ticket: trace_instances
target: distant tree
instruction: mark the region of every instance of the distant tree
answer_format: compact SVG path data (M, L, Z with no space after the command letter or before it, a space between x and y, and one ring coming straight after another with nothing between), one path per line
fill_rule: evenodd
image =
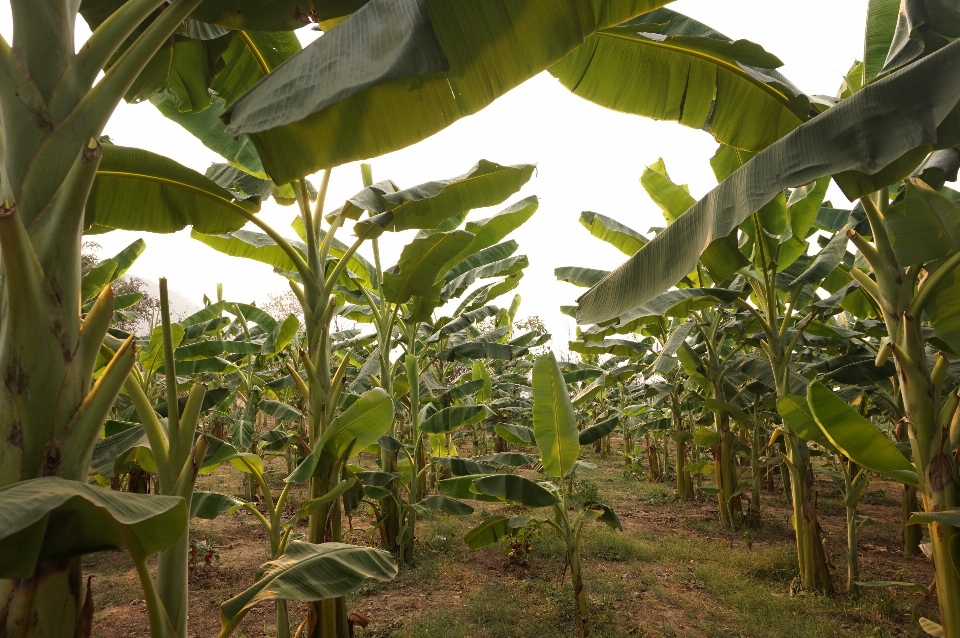
M288 290L279 294L269 294L266 302L262 304L262 309L273 317L280 319L292 314L298 318L303 325L304 321L304 316L301 304L292 291Z

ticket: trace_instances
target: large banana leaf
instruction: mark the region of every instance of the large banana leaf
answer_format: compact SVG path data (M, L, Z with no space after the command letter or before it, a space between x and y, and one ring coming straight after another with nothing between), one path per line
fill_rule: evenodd
M469 505L458 500L441 495L430 495L423 499L420 504L431 509L437 510L447 514L460 516L472 514L475 509Z
M212 520L223 514L233 513L243 507L244 502L231 496L219 493L211 492L196 491L191 495L190 514L190 518L200 518L208 520Z
M839 454L839 452L825 435L823 430L818 426L811 412L806 398L798 395L786 395L777 398L777 409L787 429L797 436L806 441L813 441L827 449Z
M321 448L325 447L337 458L341 458L350 448L353 454L359 453L374 443L388 431L394 414L393 400L382 388L376 388L362 394L355 402L328 425L316 447Z
M211 97L211 106L200 112L181 112L177 107L177 100L169 91L161 91L150 97L150 101L162 115L179 125L194 136L208 148L227 160L231 166L237 166L250 173L265 176L263 166L255 147L248 137L242 135L236 138L227 134L220 116L225 108L225 102L218 96Z
M509 525L509 518L504 516L493 516L479 524L464 535L464 540L470 549L474 550L494 544L504 537L515 535L517 530Z
M611 218L594 212L584 211L580 216L579 221L592 235L610 244L628 256L632 256L649 241L646 237Z
M616 333L628 333L635 332L637 327L649 318L662 315L670 317L686 317L693 303L700 304L706 301L730 303L743 294L741 290L722 288L682 288L665 292L610 322L589 330L584 336L589 340Z
M822 383L815 381L808 386L807 400L812 415L828 439L839 451L859 465L883 475L908 484L917 485L918 479L915 466L874 426Z
M716 238L728 236L744 219L772 200L786 188L800 186L830 174L854 170L874 173L917 148L931 148L947 139L938 139L938 128L960 100L960 76L953 71L960 62L960 42L956 42L872 84L783 137L741 167L625 263L579 299L578 322L594 323L620 316L665 291L694 269L701 254Z
M498 307L494 305L487 305L473 311L468 312L445 324L435 332L427 339L427 343L434 343L443 337L460 331L471 325L488 317L497 315L499 311Z
M901 3L900 0L869 0L868 4L866 26L864 40L864 57L861 84L865 84L875 78L880 72L887 57L897 24L897 19Z
M525 255L519 255L490 263L467 272L443 286L440 297L441 303L453 298L459 297L478 279L485 279L499 277L507 277L518 273L529 265L529 258ZM451 262L456 263L456 258Z
M496 496L492 496L481 493L473 489L473 482L479 478L483 478L490 475L467 475L453 478L440 480L438 484L440 491L449 498L478 500L488 502L497 502L500 500Z
M378 225L390 231L398 231L412 229L433 229L446 220L462 215L470 210L499 204L522 187L530 178L535 167L529 164L506 166L485 160L481 160L466 173L449 179L432 181L402 191L381 193L373 187L368 187L366 197L362 192L351 199L363 201L364 209L380 214L370 219L362 221L354 227L358 235L372 225Z
M247 221L237 210L253 213L259 211L259 204L249 200L240 200L205 176L162 156L139 149L103 144L103 154L86 207L85 226L94 232L104 232L116 229L166 233L175 232L189 226L202 233L223 233L240 229Z
M465 230L474 234L476 239L465 249L460 257L465 258L497 244L509 234L529 220L539 207L539 201L537 195L532 195L517 202L492 217L475 221L468 221L465 226Z
M559 267L554 269L554 274L558 280L567 282L580 287L590 287L596 284L609 274L609 271L580 267Z
M137 239L119 253L112 258L102 261L92 268L81 279L81 300L86 301L98 295L108 285L123 276L133 263L142 253L147 246L142 239ZM133 305L138 302L142 295L137 294L136 299L128 305ZM115 300L114 308L119 311L123 307Z
M304 482L313 475L324 452L328 453L336 459L341 459L349 452L351 456L358 454L374 443L389 430L394 415L394 405L390 396L381 388L375 388L364 393L329 424L311 453L285 480L289 482Z
M663 5L663 0L487 0L479 4L454 0L372 0L338 27L309 46L227 108L230 134L248 133L255 142L269 174L279 183L353 160L377 156L402 148L436 133L461 118L481 110L498 97L553 64L581 44L589 34Z
M955 352L960 352L960 272L955 268L939 284L925 310L924 314L938 335Z
M427 294L444 272L446 265L474 240L474 235L461 229L444 233L435 233L424 238L415 239L404 247L397 265L390 269L384 271L382 291L386 299L395 303L404 303L414 296L418 297Z
M536 359L532 373L533 407L533 429L544 470L549 476L563 477L573 468L580 451L579 436L575 413L559 366L552 352L548 352Z
M56 477L44 477L14 483L0 489L0 578L9 579L29 578L33 573L38 562L57 561L88 553L123 547L129 542L136 543L130 549L145 557L167 549L183 534L187 521L187 513L183 498L179 497L135 494L118 492ZM122 525L129 537L125 539L117 530Z
M894 252L900 265L905 266L927 263L952 254L960 250L960 205L932 189L919 179L910 179L904 183L903 194L885 212L885 222Z
M250 259L266 264L287 272L296 272L296 266L293 261L285 251L279 247L271 237L263 233L240 229L235 231L222 234L209 234L195 230L191 231L191 237L222 253L232 256ZM306 246L294 240L287 239L288 243L303 254L306 254Z
M459 358L476 360L477 359L491 359L508 360L522 356L527 353L528 349L524 347L520 347L486 341L471 341L443 350L437 354L437 359L443 361L454 361Z
M560 502L558 498L548 490L537 483L524 477L512 474L495 474L473 480L473 487L481 493L499 498L513 503L530 507L543 507L555 505Z
M397 575L398 569L394 559L386 552L371 548L338 543L313 544L300 541L291 541L282 557L263 564L258 573L259 577L251 587L219 606L222 626L227 630L237 626L252 607L261 602L272 600L294 600L313 601L343 596L370 579L382 582L389 581Z
M493 262L508 258L517 250L519 246L515 240L509 240L478 251L461 260L457 260L444 276L445 281L449 282L473 269L481 267Z
M283 351L293 340L297 335L300 329L300 324L299 320L296 316L291 314L286 317L275 330L269 333L263 343L261 350L261 354L268 357L275 355Z
M689 193L687 186L675 184L668 175L663 160L661 160L646 168L641 177L641 183L647 193L661 209L668 225L672 223L697 202ZM741 252L738 246L736 229L728 235L714 240L702 254L700 260L715 282L722 282L739 269L749 264L749 260Z
M292 31L314 22L322 24L349 16L369 0L205 0L191 15L191 19L220 25L233 29L248 29L254 31Z
M439 446L432 446L433 450L432 455L435 461L441 466L450 469L452 475L455 477L484 474L493 474L497 472L497 468L487 464L479 462L474 459L465 459L454 456L443 456L444 452ZM433 435L442 442L444 437L437 435Z
M589 37L585 44L551 67L549 71L576 95L611 109L661 120L676 121L693 128L709 130L719 142L750 151L759 151L800 125L810 114L810 101L785 78L774 70L783 64L759 45L743 40L733 41L703 24L668 9L659 9L615 27L600 30Z
M620 422L619 417L613 417L602 422L593 425L581 431L578 436L579 445L584 446L596 442L613 432Z
M222 354L259 354L262 347L258 342L209 340L181 346L175 349L174 355L177 362L209 358L218 356Z
M469 405L467 406L454 406L441 409L433 414L419 425L421 431L433 434L451 432L461 427L477 423L484 419L488 409L481 405ZM483 380L479 380L481 385Z
M372 287L372 277L371 273L375 273L375 267L363 256L355 252L350 258L349 265L349 271L359 277L360 281L367 285L368 287ZM329 255L335 258L340 258L348 251L349 247L334 236L330 242ZM306 236L304 230L302 217L296 216L291 225L302 242L306 242ZM318 242L326 240L326 231L322 229L317 238Z

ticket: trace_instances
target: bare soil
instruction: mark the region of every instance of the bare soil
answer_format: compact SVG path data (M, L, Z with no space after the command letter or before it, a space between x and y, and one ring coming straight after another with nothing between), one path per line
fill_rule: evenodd
M916 620L921 616L937 619L936 598L912 588L866 587L858 598L839 593L832 596L792 591L796 559L789 507L780 488L763 494L763 529L726 532L719 528L716 499L702 494L694 501L678 501L670 483L650 483L627 471L620 456L599 457L589 452L589 460L599 466L577 482L584 500L597 496L616 510L624 527L622 533L592 524L583 531L583 562L594 636L736 637L795 636L883 637L924 636ZM573 636L572 592L560 545L547 529L532 536L529 556L510 556L508 543L472 552L463 544L462 535L488 515L523 509L475 502L476 512L468 517L432 516L420 522L417 532L417 555L392 583L366 585L350 597L349 609L371 619L368 628L357 630L357 636L384 638L436 636L456 637ZM193 519L191 541L207 543L215 551L209 565L200 560L191 577L189 635L198 638L217 637L220 627L218 606L250 585L259 566L270 558L267 535L256 518L244 510L212 521ZM905 557L901 551L900 486L874 479L859 509L868 519L860 528L859 546L861 581L902 581L928 585L934 576L931 563L924 557ZM96 607L93 635L104 638L148 636L146 610L131 561L122 551L88 555L83 566L92 576ZM846 580L846 522L841 497L831 482L818 481L820 497L818 509L836 592L844 591ZM274 609L263 603L249 614L234 636L274 636ZM240 495L240 474L227 465L200 479L198 489ZM370 516L355 516L346 542L375 545L378 539L370 529ZM284 469L282 459L270 460L271 482L279 488ZM304 604L291 604L293 627L304 617ZM290 500L303 500L302 490Z

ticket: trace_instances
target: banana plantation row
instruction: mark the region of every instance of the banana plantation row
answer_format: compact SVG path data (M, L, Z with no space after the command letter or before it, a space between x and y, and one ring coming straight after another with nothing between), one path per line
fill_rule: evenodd
M960 193L946 186L960 167L960 11L947 0L870 0L863 59L852 67L836 97L807 95L776 71L782 62L757 44L728 37L653 0L460 1L436 0L12 0L13 44L0 39L0 265L0 636L89 637L94 609L80 556L125 547L137 568L153 637L187 637L190 517L213 519L244 508L264 526L272 559L219 609L225 638L258 603L274 605L277 635L343 638L354 633L345 595L369 580L388 581L417 556L417 519L429 515L471 516L474 501L519 504L523 515L484 517L463 539L474 550L534 527L557 533L566 549L579 636L591 630L579 546L585 524L621 525L616 513L600 501L573 508L574 478L590 471L583 446L620 454L635 470L675 478L678 497L714 496L722 528L762 527L761 486L778 478L792 503L799 583L807 591L834 593L817 518L816 474L828 476L842 492L847 514L847 592L858 589L857 508L872 475L902 483L904 553L930 547L940 618L919 621L931 635L960 638L960 500L956 456L960 440ZM578 360L557 362L541 323L518 321L520 296L511 296L529 263L510 234L535 216L537 197L513 200L535 169L481 160L462 175L404 188L362 166L364 189L342 204L326 200L333 168L400 149L434 134L545 69L573 93L605 107L703 129L720 143L711 163L719 185L699 201L671 180L662 160L642 171L641 184L663 213L665 226L637 231L601 213L583 212L581 226L627 260L611 273L574 264L556 270L557 278L588 289L563 311L582 324L569 348ZM114 295L113 288L145 248L142 240L89 268L81 268L83 238L116 230L172 232L190 227L192 238L224 254L259 261L291 289L300 311L283 317L219 295L198 312L174 323L164 279L156 318L136 316L140 294ZM201 175L159 154L115 145L102 133L117 103L146 101L224 158ZM196 491L197 477L227 463L243 474L243 495ZM380 548L343 544L345 516L371 511ZM381 263L379 241L385 233L419 230L393 265ZM268 197L291 208L291 229L275 229L256 214ZM265 479L264 458L283 456L288 474L279 492ZM312 21L325 34L303 50L293 31ZM73 33L79 15L93 33L78 50ZM287 601L310 601L308 615L293 618ZM308 500L291 508L291 489L307 485ZM831 181L852 204L826 201ZM497 206L498 214L468 221L470 211Z

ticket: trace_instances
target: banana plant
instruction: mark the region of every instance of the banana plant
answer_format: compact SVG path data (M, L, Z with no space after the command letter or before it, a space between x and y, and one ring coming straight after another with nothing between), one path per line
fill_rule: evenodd
M250 458L259 459L256 455L240 455L243 469L259 487L264 498L266 512L262 513L250 502L243 504L263 525L270 541L271 555L274 561L282 560L291 541L291 532L301 519L317 513L323 518L323 529L329 524L336 525L338 518L331 508L343 494L357 483L357 478L350 477L346 462L351 456L358 454L383 436L392 417L393 403L382 390L374 389L363 394L331 422L314 451L287 479L280 495L274 495L264 477L262 463L251 462ZM308 499L284 521L282 520L291 489L295 483L309 481L315 471L314 466L319 463L331 464L330 476L343 477L320 497ZM281 638L290 638L290 621L286 602L287 598L277 597L276 604L277 635ZM227 636L243 617L242 613L229 611L223 615L223 636ZM379 580L388 580L396 574L396 567L388 560ZM379 556L383 552L369 551L371 556ZM377 558L377 563L384 567L383 559ZM221 608L233 609L229 602ZM354 548L359 551L366 548Z
M857 547L858 527L856 509L868 486L870 474L868 470L857 465L855 461L847 457L834 446L826 432L815 419L807 401L802 397L785 397L778 402L785 426L802 438L815 442L835 456L837 469L818 468L818 472L824 474L836 484L840 491L845 505L847 529L847 594L858 595L860 577Z
M390 211L389 196L380 194L395 188L391 181L372 186L372 172L368 164L361 167L366 189L350 201L356 218L366 209L372 215L357 226L396 231L414 227L423 229L402 251L398 264L384 271L380 265L378 244L373 243L375 267L368 287L357 282L377 333L380 383L388 394L393 394L393 366L388 356L398 341L405 348L404 367L409 399L413 478L408 491L410 502L403 504L398 485L393 484L393 494L380 503L384 513L382 545L406 559L412 559L416 513L412 506L423 499L422 474L427 468L423 434L420 429L421 361L427 351L438 352L420 340L421 327L431 323L435 308L463 296L476 280L503 278L470 292L445 323L430 330L429 342L445 345L449 335L456 334L491 311L487 303L516 286L528 261L525 256L513 256L518 243L502 240L531 217L538 207L537 197L523 199L491 218L467 222L464 230L457 229L472 208L501 203L531 177L532 165L502 167L481 161L470 173L446 182L434 182L419 188L430 194L417 196L418 200ZM382 449L381 470L388 474L397 472L397 450ZM498 344L483 342L483 349L495 348ZM500 347L513 356L514 350L509 345ZM396 438L396 428L388 434Z
M940 512L957 507L954 485L957 473L953 458L952 424L960 398L946 386L949 355L955 351L957 314L950 309L956 267L960 260L953 245L950 225L943 226L958 210L948 188L939 193L921 178L910 178L899 187L892 205L887 189L859 200L868 220L871 242L857 229L848 230L849 239L857 248L867 272L855 266L850 269L850 277L860 285L882 318L886 332L875 359L879 367L892 355L906 416L913 463L900 456L889 458L903 471L918 484L926 512ZM929 524L935 562L942 631L949 637L960 630L960 579L951 564L951 540L958 532L950 523L934 520ZM869 449L852 448L847 440L837 447L860 465L873 469ZM847 415L830 395L825 397L857 432L866 435L865 422ZM828 417L827 405L813 408L814 417L826 428L837 423ZM925 318L936 338L925 338L923 328ZM818 387L810 391L826 395L826 388ZM931 236L932 223L942 230ZM881 469L890 476L892 465ZM838 442L834 428L830 440ZM908 221L908 215L920 215Z
M591 501L575 516L571 517L568 505L572 475L584 464L578 460L582 447L609 433L609 424L598 424L578 433L576 416L561 369L551 351L536 359L532 370L533 406L533 432L540 454L539 463L546 480L535 481L517 474L496 473L494 467L480 463L471 468L474 472L440 482L440 488L446 497L510 503L535 508L551 508L549 515L492 516L466 534L464 540L471 549L478 549L515 534L526 526L546 525L557 533L566 548L565 569L569 566L573 585L577 634L584 637L590 634L587 596L584 588L580 555L580 544L583 526L589 521L599 521L615 529L622 529L619 519L610 507Z

